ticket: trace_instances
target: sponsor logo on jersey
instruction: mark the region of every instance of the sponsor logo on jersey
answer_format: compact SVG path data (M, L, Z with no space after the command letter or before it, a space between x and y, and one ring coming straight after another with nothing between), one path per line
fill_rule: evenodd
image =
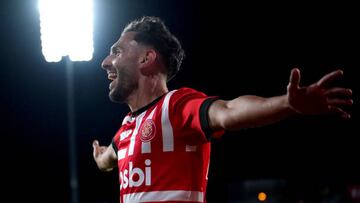
M144 169L136 167L133 166L133 162L131 162L130 160L128 169L126 169L122 171L121 170L119 176L120 178L120 187L121 189L125 189L129 187L138 187L142 186L145 182L146 187L151 185L151 161L150 159L146 159L144 163L145 163L145 171L144 173Z

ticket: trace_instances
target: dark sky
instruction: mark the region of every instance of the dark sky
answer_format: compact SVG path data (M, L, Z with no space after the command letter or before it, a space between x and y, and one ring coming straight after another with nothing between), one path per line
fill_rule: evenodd
M297 116L270 126L227 133L221 140L214 140L213 146L209 188L210 202L215 199L214 194L227 195L228 184L246 179L269 178L292 180L300 185L329 183L334 184L359 183L360 177L358 164L359 146L357 137L359 133L359 82L355 72L359 65L359 13L354 5L342 3L317 5L309 4L239 3L210 3L213 1L167 0L144 1L132 0L95 1L94 56L91 62L76 62L74 76L77 150L80 202L118 202L117 172L107 174L99 172L92 158L91 140L98 139L103 144L108 144L121 123L123 117L129 110L127 106L111 103L108 98L108 78L100 66L103 58L108 54L110 46L116 41L125 25L131 20L146 15L160 16L182 43L187 54L181 70L176 78L168 83L171 89L188 86L225 99L230 99L247 93L266 97L285 93L291 67L299 67L302 72L302 85L310 84L328 72L340 68L344 70L344 78L335 84L353 88L355 105L347 109L354 117L349 121L344 121L334 116ZM6 193L16 202L23 200L30 202L69 202L68 155L65 63L47 63L42 56L39 27L39 17L36 0L19 1L12 0L0 2L0 64L0 85L1 95L0 99L2 155L1 174L7 188ZM16 195L10 195L14 190Z

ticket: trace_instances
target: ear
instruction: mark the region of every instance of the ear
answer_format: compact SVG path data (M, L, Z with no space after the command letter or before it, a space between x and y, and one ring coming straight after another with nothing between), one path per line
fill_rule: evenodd
M156 51L152 49L148 49L140 59L140 70L143 74L148 75L154 73L155 63L157 56L157 55Z

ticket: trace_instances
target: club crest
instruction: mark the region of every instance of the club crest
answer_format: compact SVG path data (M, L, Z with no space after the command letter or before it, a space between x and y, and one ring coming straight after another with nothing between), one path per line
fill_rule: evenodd
M140 137L141 141L146 142L148 142L152 140L155 136L156 129L154 121L150 119L146 119L142 125L141 124L140 131Z

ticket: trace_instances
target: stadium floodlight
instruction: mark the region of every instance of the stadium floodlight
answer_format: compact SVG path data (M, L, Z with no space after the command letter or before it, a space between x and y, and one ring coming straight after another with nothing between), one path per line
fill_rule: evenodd
M93 4L92 0L39 0L38 4L40 16L40 27L42 52L47 62L59 62L63 56L69 56L70 60L75 61L87 61L92 59L93 51Z
M49 62L57 62L61 61L62 57L66 55L66 76L67 98L67 110L69 153L69 166L70 176L71 200L72 203L79 203L78 192L77 161L76 146L76 132L74 94L73 61L88 61L92 59L93 51L93 0L38 0L38 5L40 16L40 27L42 52L46 61Z

